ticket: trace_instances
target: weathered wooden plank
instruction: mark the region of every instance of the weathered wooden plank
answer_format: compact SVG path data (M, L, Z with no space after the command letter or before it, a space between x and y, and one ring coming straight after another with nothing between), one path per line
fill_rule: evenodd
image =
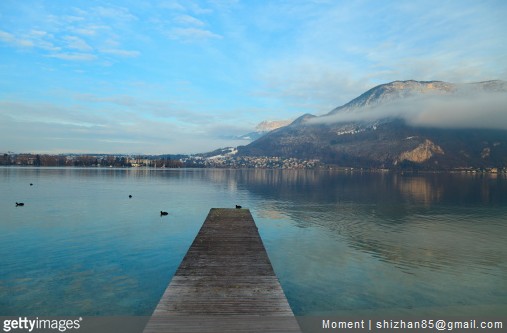
M248 209L211 209L204 223L163 295L143 333L174 332L300 332L299 327L272 267L254 221Z

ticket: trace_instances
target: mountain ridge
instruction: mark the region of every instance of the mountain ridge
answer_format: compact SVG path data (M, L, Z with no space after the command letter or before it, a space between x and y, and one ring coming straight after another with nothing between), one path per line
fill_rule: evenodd
M290 124L272 131L246 146L238 147L238 155L291 157L309 159L319 159L325 163L356 167L409 167L427 169L442 169L466 167L492 167L507 166L507 129L471 128L450 128L435 126L420 126L394 114L370 119L356 119L341 121L332 121L336 116L347 115L375 114L370 109L389 109L399 101L407 104L403 107L410 109L412 100L425 101L450 96L455 100L465 99L471 96L493 93L502 97L507 96L507 81L494 80L462 84L457 84L440 81L423 81L408 80L395 81L373 87L361 95L321 116L306 114L299 117ZM502 103L502 112L506 109Z
M253 141L259 138L273 130L277 129L281 127L289 125L293 121L289 120L265 120L256 125L254 131L239 136L236 138L243 140L249 140Z

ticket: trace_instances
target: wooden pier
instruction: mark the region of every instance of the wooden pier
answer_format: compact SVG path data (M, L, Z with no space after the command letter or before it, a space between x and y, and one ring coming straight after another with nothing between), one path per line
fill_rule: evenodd
M143 333L176 332L301 332L299 327L272 267L252 216L248 209L223 209L213 208L209 213L204 223L163 295Z

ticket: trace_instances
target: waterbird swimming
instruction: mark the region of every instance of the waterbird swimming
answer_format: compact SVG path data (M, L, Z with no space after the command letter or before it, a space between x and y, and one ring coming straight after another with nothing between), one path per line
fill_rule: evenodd
M243 207L239 205L234 206L237 208L235 209L240 209Z
M161 216L168 215L168 212L160 211L160 214Z
M30 186L33 186L33 183L30 183Z
M21 203L16 202L16 207L20 206L24 206L24 203L21 202Z
M132 198L132 195L129 195L129 198Z

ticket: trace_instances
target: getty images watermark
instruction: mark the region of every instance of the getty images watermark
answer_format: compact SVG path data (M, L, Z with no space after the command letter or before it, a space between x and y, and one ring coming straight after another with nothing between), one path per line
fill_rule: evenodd
M25 330L29 332L36 330L57 330L60 332L64 332L68 330L76 330L81 327L82 317L73 320L67 319L40 319L37 317L34 319L29 319L26 317L20 317L16 319L5 319L3 322L3 332L9 332L12 330Z

